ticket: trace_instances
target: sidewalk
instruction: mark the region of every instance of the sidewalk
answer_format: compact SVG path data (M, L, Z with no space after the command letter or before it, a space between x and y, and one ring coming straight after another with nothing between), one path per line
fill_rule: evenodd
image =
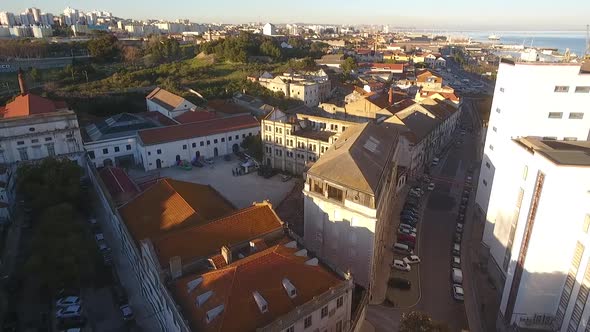
M117 271L121 284L127 292L129 303L134 312L137 325L141 331L151 332L160 330L152 309L142 296L141 292L140 281L136 279L133 269L126 257L122 252L121 243L117 241L115 236L112 232L112 226L106 217L105 212L95 192L93 190L92 195L94 210L96 213L96 218L99 224L107 242L112 249L114 262L113 268Z

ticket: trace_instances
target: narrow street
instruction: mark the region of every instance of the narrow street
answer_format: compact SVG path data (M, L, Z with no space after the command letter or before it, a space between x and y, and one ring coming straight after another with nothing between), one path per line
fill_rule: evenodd
M447 324L451 331L470 330L464 304L456 301L452 298L451 279L451 252L455 230L459 204L464 185L467 172L470 167L479 167L476 163L478 158L476 154L478 142L477 130L479 130L478 119L473 117L472 103L467 100L462 119L462 124L466 127L473 127L474 132L467 132L464 136L460 135L460 129L457 130L456 137L464 142L458 147L451 146L447 154L441 157L441 165L431 170L432 180L436 185L435 190L426 198L424 213L420 226L419 245L418 251L421 261L419 266L420 284L411 287L420 287L421 292L419 302L410 308L400 309L383 305L370 305L367 311L367 319L374 326L376 331L395 331L399 326L399 322L402 312L421 311L426 313L434 320ZM462 262L463 267L464 279L470 278L465 269L466 262ZM465 289L467 302L469 295L470 289Z

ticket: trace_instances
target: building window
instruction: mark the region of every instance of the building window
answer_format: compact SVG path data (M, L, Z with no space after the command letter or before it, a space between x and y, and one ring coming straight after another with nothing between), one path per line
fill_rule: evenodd
M127 146L126 144L126 149L127 151L131 150L131 146L129 143Z
M37 139L33 139L32 138L31 143L35 144L33 143L37 143L40 141Z
M24 141L19 141L18 140L17 145L24 145Z
M558 330L559 330L563 321L563 318L571 296L572 291L576 283L576 278L585 248L580 242L577 242L565 282L562 291L555 319L556 321Z
M239 139L239 135L235 135L235 139L238 140Z
M151 156L151 152L149 150L148 152L148 156Z
M523 181L526 180L526 179L528 175L528 166L525 165L523 169Z
M542 137L542 140L557 140L557 137L553 136L546 136Z
M105 155L109 153L108 150L108 148L105 148L102 150L103 154L104 155Z
M206 143L208 145L210 145L210 140L207 140Z
M45 137L45 141L47 142L48 141L52 141L52 137Z
M499 91L500 89L500 92L504 92L505 91L503 87L500 87Z
M343 192L342 190L332 186L328 185L328 198L342 202L343 200Z
M342 320L341 320L337 322L336 327L336 332L342 332L343 330L343 324Z
M157 149L157 151L156 151L158 155L161 154L161 149Z
M590 225L590 214L587 214L585 217L583 226L583 230L587 235Z
M191 148L196 148L196 144L194 141L191 146L193 147Z
M46 144L46 148L47 150L48 156L52 157L56 155L54 145L53 143L48 143L50 144ZM92 159L94 159L93 157Z
M94 151L88 151L88 155L91 159L95 159L95 155Z
M30 132L34 132L35 130L35 128L34 127L30 127L29 130Z
M183 150L187 150L187 146L185 143L182 147Z
M312 316L310 315L306 317L305 316L304 323L304 328L306 329L310 327L311 327L312 323Z
M489 149L493 151L494 150L494 146L493 145L489 145Z
M326 317L328 314L328 307L327 305L325 306L321 309L321 317L322 319Z
M295 332L294 326L292 326L288 327L288 328L283 331L285 332Z
M214 139L214 144L217 144L218 143L218 139Z
M245 138L246 136L246 134L242 134L242 138Z
M564 137L564 141L577 141L577 137Z
M495 126L492 128L494 132L497 132L497 128Z
M486 166L488 169L492 167L491 166L489 162L486 162Z
M590 93L590 86L577 86L575 89L575 93Z
M29 160L27 149L26 147L24 148L18 148L19 155L21 160L24 161Z
M569 119L583 119L584 115L584 113L580 112L574 112L569 114Z
M501 113L501 109L500 108L496 108L496 112L499 113Z
M228 141L232 141L232 136L229 136L228 139Z
M338 298L337 301L337 308L339 308L343 306L343 298L342 296Z
M563 93L567 93L569 90L569 86L555 86L554 92Z
M225 142L225 138L221 138L221 142Z
M563 113L561 112L551 112L548 114L548 118L555 119L561 119L563 115Z
M486 180L481 181L483 182L484 186L488 186L486 185L488 184Z
M114 151L117 152L121 151L120 150L120 148L118 147L114 147Z
M252 135L251 131L249 134L248 132L248 136L252 136Z

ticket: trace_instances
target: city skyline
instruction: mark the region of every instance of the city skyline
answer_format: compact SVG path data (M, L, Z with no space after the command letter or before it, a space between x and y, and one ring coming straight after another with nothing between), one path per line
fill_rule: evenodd
M195 22L222 23L270 22L277 23L369 24L398 26L425 29L442 29L465 30L471 29L514 30L524 29L535 30L583 30L587 22L586 18L590 12L590 3L581 4L574 0L564 0L561 7L576 6L576 14L560 15L560 24L554 21L554 7L548 3L527 1L514 3L503 0L485 8L472 4L465 0L456 0L442 7L437 7L433 14L418 11L401 14L405 11L402 7L389 4L382 0L375 1L372 6L360 6L358 2L329 0L320 3L304 0L296 7L285 10L282 4L265 0L257 1L256 4L238 2L231 0L220 0L214 3L197 4L182 0L163 8L151 0L143 1L141 7L132 2L121 3L112 0L100 1L80 1L58 2L50 0L42 0L26 3L14 0L5 0L0 11L19 13L32 6L54 14L62 13L67 6L85 11L100 10L112 12L114 16L133 19L161 19L165 20L188 19ZM433 0L428 0L421 4L421 8L433 8L440 4ZM536 6L534 17L521 14L529 11L532 5ZM493 23L483 22L479 14L485 10L486 20ZM505 11L510 7L510 13Z

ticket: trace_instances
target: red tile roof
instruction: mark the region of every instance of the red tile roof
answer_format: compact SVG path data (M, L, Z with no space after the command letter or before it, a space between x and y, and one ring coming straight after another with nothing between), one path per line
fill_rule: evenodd
M149 238L154 238L172 230L206 223L211 220L224 216L234 211L235 207L214 189L210 186L174 180L166 178L160 180L129 202L119 208L119 212L126 225L136 242Z
M260 125L257 119L249 114L225 118L220 118L192 123L171 126L159 128L147 129L137 132L144 145L150 145L211 135L233 131L242 129L259 127Z
M137 195L140 191L136 184L132 181L123 169L114 167L104 167L99 171L99 175L110 194L117 204L128 201Z
M153 244L158 253L158 257L162 266L168 266L171 257L179 256L184 263L192 260L209 256L219 251L223 245L233 245L260 237L268 233L281 230L283 226L282 222L268 203L260 203L237 211L222 218L170 233L153 240Z
M373 63L369 66L373 69L393 71L396 71L403 72L404 66L404 64L393 64L377 63Z
M23 95L19 95L11 102L4 107L0 109L0 118L10 118L27 116L55 112L56 110L68 108L67 107L64 102L54 101L29 93Z
M250 114L251 110L238 104L219 99L216 99L208 101L207 106L212 109L219 112L227 114L246 114L244 113Z
M289 248L284 245L277 245L235 262L225 267L199 275L190 275L176 281L173 287L173 292L193 330L206 332L245 331L254 331L269 324L333 288L347 282L321 265L308 265L304 263L311 258L304 256L296 256L297 248ZM253 292L258 292L267 302L268 311L262 314L253 297ZM224 310L210 322L206 322L207 311L224 304ZM289 296L283 285L285 277L297 289L297 295L293 299ZM212 290L212 295L198 308L196 304L197 296ZM197 279L202 276L202 282L196 287L190 290L188 284Z
M159 87L157 87L145 98L152 101L170 111L171 111L180 106L184 103L186 103L185 99ZM185 108L189 108L187 103Z
M207 111L188 111L179 116L175 117L175 120L182 124L190 123L208 120L215 119L218 117L215 113Z

